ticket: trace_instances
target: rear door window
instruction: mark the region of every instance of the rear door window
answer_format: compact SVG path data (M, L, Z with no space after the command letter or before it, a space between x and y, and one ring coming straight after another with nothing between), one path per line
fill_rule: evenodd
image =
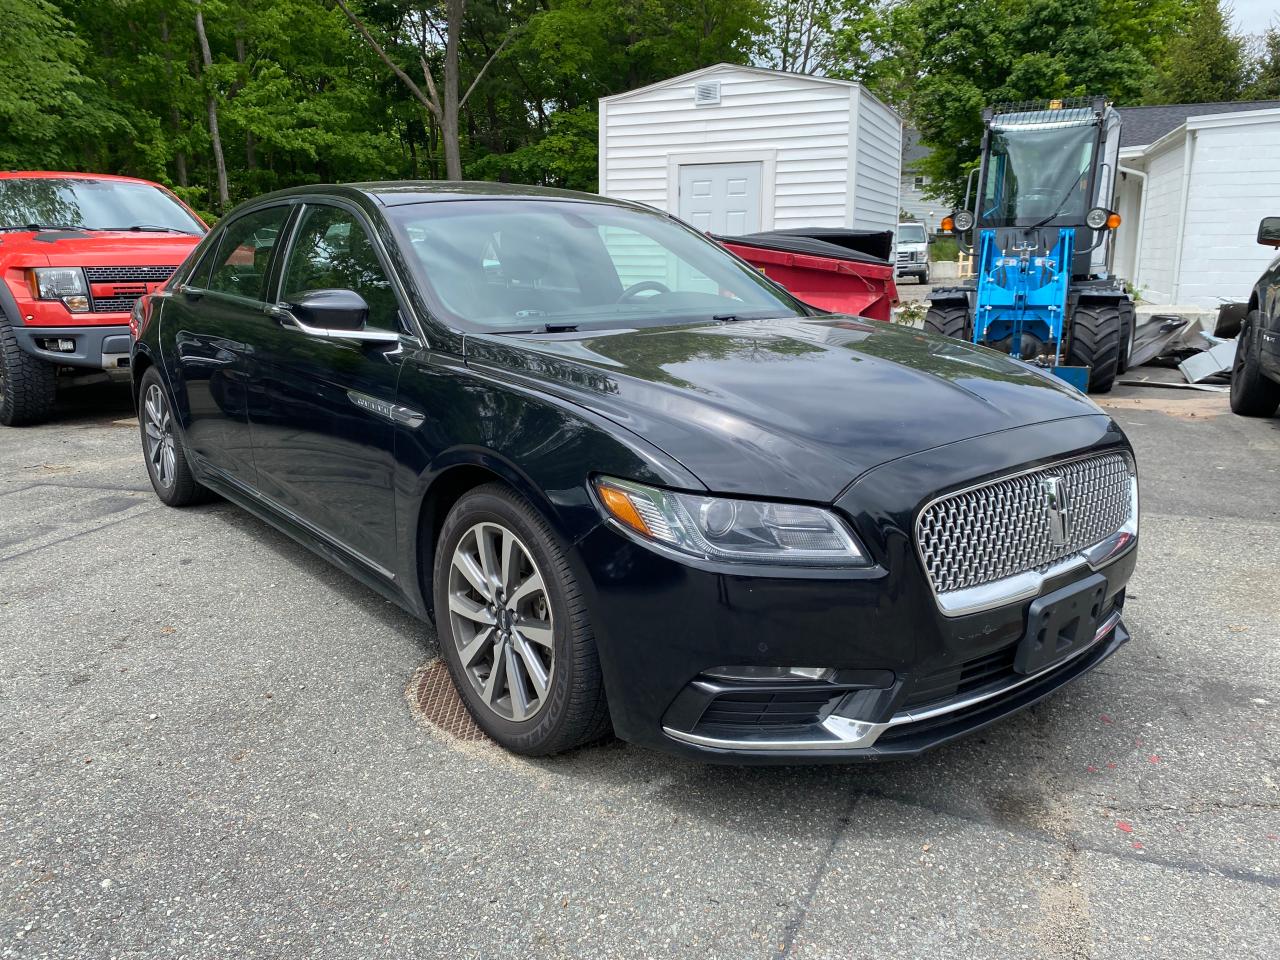
M272 254L282 234L284 225L291 208L287 206L277 206L251 212L229 224L223 233L207 288L211 291L234 295L257 301L265 301L269 269Z

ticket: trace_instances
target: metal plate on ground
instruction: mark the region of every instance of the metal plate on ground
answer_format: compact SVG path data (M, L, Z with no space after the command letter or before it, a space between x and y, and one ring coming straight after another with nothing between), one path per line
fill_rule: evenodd
M441 660L435 660L419 669L411 681L408 693L414 708L423 719L448 736L464 742L486 742L490 739L475 723L456 690L446 664Z

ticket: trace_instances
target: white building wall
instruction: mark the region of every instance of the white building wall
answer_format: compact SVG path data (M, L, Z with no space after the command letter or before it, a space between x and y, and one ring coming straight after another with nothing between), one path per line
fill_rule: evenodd
M600 194L647 203L673 213L679 210L677 186L672 177L673 158L681 162L732 162L738 152L752 160L772 154L772 178L766 161L762 217L762 229L810 226L891 228L897 217L896 197L900 160L900 122L894 113L854 85L768 71L724 66L600 101ZM694 85L708 80L721 81L719 104L694 106ZM851 146L867 169L866 181L850 184ZM866 130L856 130L854 104L860 100L866 115ZM865 224L854 215L855 207L874 220ZM892 119L893 131L886 130L886 116Z
M854 87L851 96L853 114L856 164L851 173L852 214L845 225L862 229L880 229L895 230L899 217L902 134L902 122L895 113L863 89Z
M1181 208L1184 142L1176 137L1171 143L1149 161L1146 206L1142 227L1142 251L1136 284L1144 300L1158 304L1173 304L1175 263L1177 254Z
M951 211L941 200L926 199L923 189L917 188L915 182L919 174L908 173L901 177L899 206L901 211L911 215L931 232L936 232L943 216Z
M1255 122L1212 125L1190 131L1196 139L1184 229L1180 276L1176 294L1178 303L1215 308L1224 300L1246 300L1253 285L1276 254L1274 249L1256 243L1258 221L1264 216L1280 213L1280 117L1270 112Z

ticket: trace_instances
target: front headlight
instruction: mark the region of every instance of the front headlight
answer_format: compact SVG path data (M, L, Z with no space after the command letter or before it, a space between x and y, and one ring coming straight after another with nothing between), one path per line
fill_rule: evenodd
M831 511L812 506L733 499L677 492L603 476L594 481L603 508L610 518L647 539L686 554L705 559L753 563L846 567L870 565L869 557L845 524Z
M48 267L44 268L33 268L28 271L28 281L33 297L42 300L60 300L73 312L83 312L88 310L88 286L83 272L80 268L70 267Z

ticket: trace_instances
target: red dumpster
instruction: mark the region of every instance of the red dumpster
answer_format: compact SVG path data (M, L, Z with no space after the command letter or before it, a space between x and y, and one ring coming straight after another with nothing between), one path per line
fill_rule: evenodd
M886 321L890 319L892 306L898 302L894 267L888 258L892 242L892 233L828 229L775 231L735 237L715 236L718 242L780 284L804 302L821 309Z

